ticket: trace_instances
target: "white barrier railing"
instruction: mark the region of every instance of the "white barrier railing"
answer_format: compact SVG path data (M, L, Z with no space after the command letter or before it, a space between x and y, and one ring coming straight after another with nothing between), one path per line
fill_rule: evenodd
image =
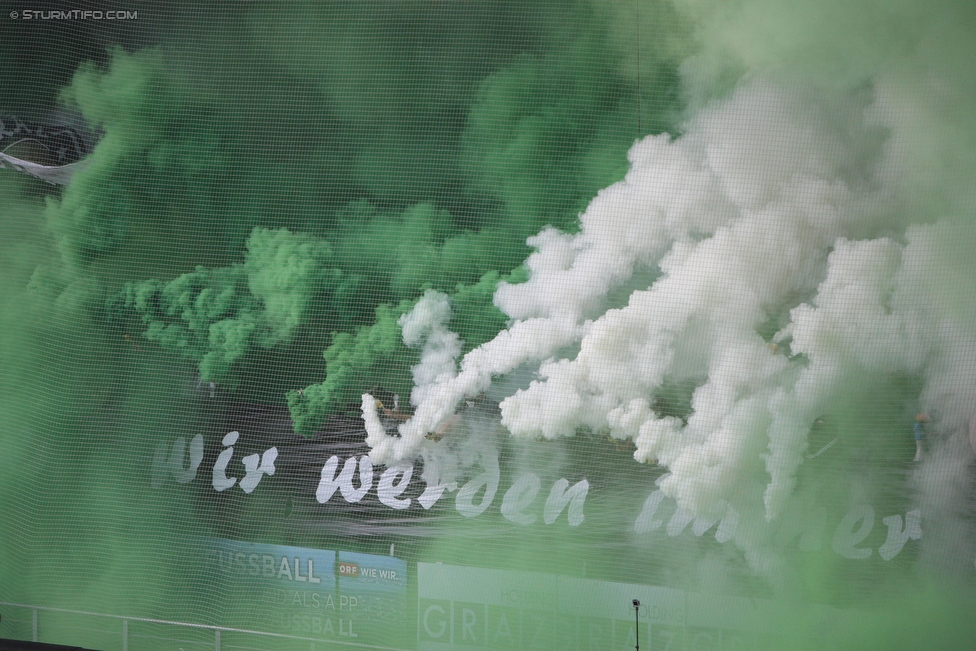
M216 651L225 651L236 648L257 648L252 646L243 647L238 644L222 644L222 633L230 633L242 636L252 636L268 640L277 639L311 643L308 651L327 651L331 649L370 649L378 651L409 651L404 649L338 640L326 640L318 638L236 628L149 618L99 613L52 607L6 602L0 602L0 638L7 637L6 628L17 623L24 624L26 620L10 619L7 609L19 609L30 612L31 641L38 643L40 630L40 613L47 612L117 621L121 622L121 627L116 634L120 636L120 651L140 651L140 647L129 645L132 638L159 638L155 636L130 634L130 623L139 623L177 627L182 630L210 631L213 635L211 643L199 640L183 640L189 645L204 645ZM76 640L64 639L44 641L60 644L80 645ZM100 649L97 651L113 651L110 649ZM180 651L187 651L183 647L179 647Z

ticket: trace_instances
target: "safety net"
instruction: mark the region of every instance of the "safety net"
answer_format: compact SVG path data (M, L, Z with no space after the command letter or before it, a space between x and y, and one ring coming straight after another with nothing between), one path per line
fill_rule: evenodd
M976 13L968 0L534 0L119 2L4 2L0 33L0 638L74 645L101 651L283 649L670 651L972 649L976 630L976 91Z

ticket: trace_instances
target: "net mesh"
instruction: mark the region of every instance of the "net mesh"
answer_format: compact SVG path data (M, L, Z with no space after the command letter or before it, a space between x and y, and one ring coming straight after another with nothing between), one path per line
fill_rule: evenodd
M972 461L976 453L976 349L974 15L965 1L929 4L666 1L574 2L230 2L204 6L130 0L67 8L52 2L5 3L0 20L0 617L0 638L70 644L106 651L259 649L673 649L971 648L974 559Z

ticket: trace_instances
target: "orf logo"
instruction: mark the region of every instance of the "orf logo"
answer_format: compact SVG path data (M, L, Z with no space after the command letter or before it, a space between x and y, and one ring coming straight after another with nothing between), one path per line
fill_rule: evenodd
M358 564L352 563L339 563L338 568L339 573L341 576L356 577L359 575L359 569Z

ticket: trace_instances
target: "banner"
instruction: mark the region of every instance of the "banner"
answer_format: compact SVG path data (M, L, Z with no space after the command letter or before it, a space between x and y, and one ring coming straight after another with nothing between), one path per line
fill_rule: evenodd
M285 409L261 405L231 404L211 426L212 433L159 442L151 463L152 486L158 489L196 488L213 507L229 515L217 521L234 521L243 508L250 512L258 504L262 521L285 523L336 541L328 544L341 546L344 539L366 536L417 540L448 535L465 521L479 519L481 535L506 536L552 528L574 532L583 546L605 545L621 534L634 537L637 545L731 544L742 524L732 508L719 518L693 518L655 485L666 475L660 467L634 462L629 450L595 436L558 441L517 441L501 433L469 455L456 483L449 486L427 476L422 460L387 467L372 464L361 419L336 416L310 439L296 435ZM922 538L922 511L911 507L904 473L897 466L882 473L873 468L875 485L889 488L887 494L878 494L876 505L852 494L846 485L818 487L801 482L793 505L774 523L764 524L775 547L902 567L915 556L915 542Z
M209 562L212 581L218 592L217 602L227 604L220 617L221 625L336 641L379 644L388 642L396 631L401 631L407 618L407 562L396 557L226 540L204 540L199 543Z

